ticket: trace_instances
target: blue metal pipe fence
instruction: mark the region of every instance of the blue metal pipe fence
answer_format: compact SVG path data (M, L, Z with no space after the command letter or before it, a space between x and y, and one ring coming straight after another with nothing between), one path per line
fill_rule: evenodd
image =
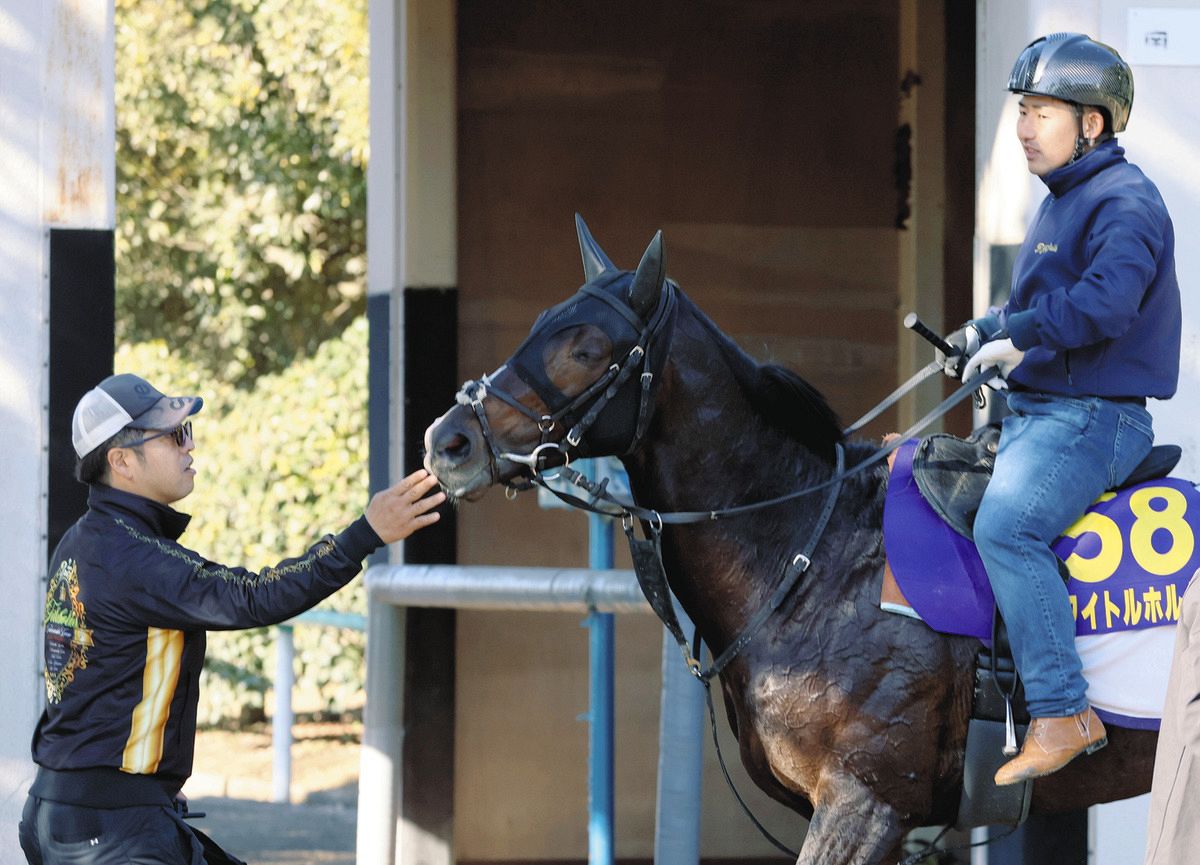
M614 865L614 721L615 711L614 688L614 614L593 611L585 619L589 635L589 865ZM613 519L589 513L589 568L596 570L610 570L614 565Z

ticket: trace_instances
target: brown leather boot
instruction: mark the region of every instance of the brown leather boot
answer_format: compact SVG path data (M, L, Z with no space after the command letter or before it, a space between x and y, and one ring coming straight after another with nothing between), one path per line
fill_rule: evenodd
M1083 712L1067 717L1033 718L1019 754L999 768L995 776L995 782L999 787L1048 775L1058 770L1082 753L1092 753L1107 745L1106 729L1095 712L1090 707Z

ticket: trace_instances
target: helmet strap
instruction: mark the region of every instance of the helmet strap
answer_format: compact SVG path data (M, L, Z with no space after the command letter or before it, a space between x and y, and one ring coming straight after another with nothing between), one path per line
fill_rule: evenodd
M1086 137L1083 127L1083 122L1084 110L1083 106L1077 103L1071 103L1073 109L1076 117L1077 131L1075 146L1072 156L1068 163L1071 164L1079 159L1092 149L1095 145L1095 141Z
M1075 147L1071 158L1067 164L1071 164L1081 158L1101 143L1113 137L1112 133L1107 129L1109 121L1105 119L1105 128L1094 138L1087 138L1083 126L1083 120L1086 108L1082 104L1071 102L1076 117L1077 133Z

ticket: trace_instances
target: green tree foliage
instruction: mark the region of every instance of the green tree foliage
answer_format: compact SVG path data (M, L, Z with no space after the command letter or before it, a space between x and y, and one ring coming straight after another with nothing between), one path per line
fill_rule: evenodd
M311 356L324 341L339 334L363 310L365 274L365 170L368 114L366 2L345 0L116 0L118 343L160 338L231 383L246 385L259 375L284 369L294 358Z
M365 260L365 178L368 109L366 0L115 0L117 136L117 370L142 373L170 393L202 393L207 405L195 421L197 488L179 507L195 516L182 541L211 559L258 569L303 550L323 533L341 530L367 502ZM270 629L211 634L200 713L207 722L259 716L274 672L274 635ZM363 634L303 625L294 631L300 690L319 693L327 708L344 709L361 697ZM365 612L365 593L358 581L321 605L339 611Z

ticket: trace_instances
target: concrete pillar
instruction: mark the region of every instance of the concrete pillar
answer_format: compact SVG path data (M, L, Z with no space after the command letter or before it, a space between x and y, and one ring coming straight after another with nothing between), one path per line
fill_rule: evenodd
M49 408L50 229L91 229L111 233L114 221L113 0L7 0L0 9L0 162L5 168L0 190L0 297L5 298L0 324L0 467L7 493L0 500L0 529L6 541L6 602L0 610L0 654L5 660L0 678L7 699L0 723L0 865L24 862L17 840L17 825L34 769L29 754L29 740L42 706L41 620L47 563Z
M448 326L449 351L433 361L438 375L457 379L454 350L457 322L440 320L455 308L457 279L456 66L455 4L450 0L369 0L371 44L371 159L368 170L368 313L371 329L370 407L372 488L379 489L416 467L420 430L426 419L426 394L410 392L416 376L406 365L407 352L426 360L422 334L446 343ZM369 611L366 721L360 783L357 862L377 865L400 862L446 865L451 862L452 784L442 765L437 802L422 793L425 760L453 754L453 662L437 666L439 680L430 682L430 664L407 655L413 646L434 645L453 653L454 613L400 609L371 602ZM453 560L454 521L444 512L442 523L388 553L390 562ZM406 326L411 315L423 320L410 333ZM448 402L453 388L438 400L441 407ZM427 692L408 696L409 686Z

